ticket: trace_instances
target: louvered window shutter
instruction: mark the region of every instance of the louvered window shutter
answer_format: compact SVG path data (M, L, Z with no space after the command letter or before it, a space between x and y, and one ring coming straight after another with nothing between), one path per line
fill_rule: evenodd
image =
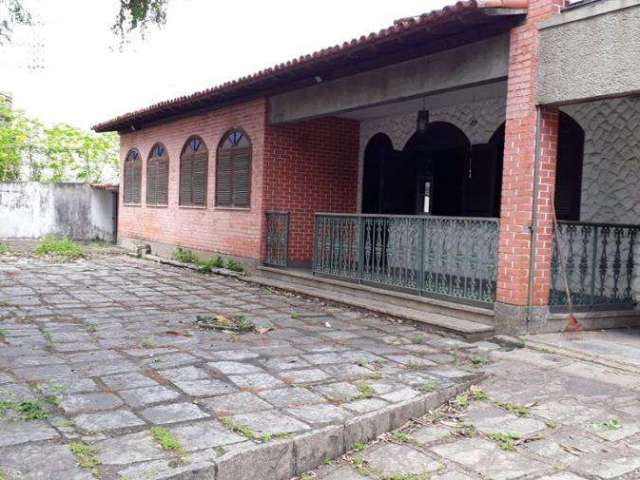
M216 174L216 205L221 206L232 206L232 173L233 157L227 152L221 152L218 159L218 166Z
M124 185L123 200L125 204L133 204L140 203L141 193L141 176L142 162L139 153L135 150L130 150L125 159L124 168Z
M156 204L157 190L157 183L156 179L157 175L157 159L153 158L149 158L147 162L147 180L146 203L154 206Z
M138 156L134 163L134 183L133 181L134 189L134 197L133 202L137 204L141 203L141 191L142 169L142 162L140 157Z
M168 188L169 166L169 158L166 156L156 161L157 169L156 200L157 205L168 205Z
M193 162L192 157L185 157L181 159L180 168L180 205L191 205L192 199L192 173L193 169L192 166Z
M206 206L207 172L207 158L206 153L199 152L194 155L193 163L192 182L192 205L197 206Z
M216 206L246 208L250 207L251 167L251 145L247 136L241 130L234 130L227 135L218 150L216 174Z
M250 152L246 151L239 151L234 155L233 162L233 176L232 180L233 190L233 205L237 207L250 207L250 170L251 166L250 161Z

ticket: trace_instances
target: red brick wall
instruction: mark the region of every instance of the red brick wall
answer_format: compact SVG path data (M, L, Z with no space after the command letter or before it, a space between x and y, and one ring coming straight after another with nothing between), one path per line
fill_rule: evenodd
M538 23L558 13L564 4L564 0L531 0L526 23L511 30L510 60L508 84L503 178L497 300L503 303L514 305L528 305L531 235L529 228L533 220L534 165L535 161L537 117L536 100L536 86L538 71L539 34L537 29ZM542 109L541 114L541 140L542 156L539 197L539 232L536 249L534 305L548 305L549 278L551 247L551 228L555 175L555 163L557 143L557 112Z
M359 122L336 118L325 118L298 123L267 127L265 136L264 159L264 195L265 209L290 211L289 258L291 262L306 262L312 259L314 213L321 212L355 213L357 208L359 137Z
M137 207L123 205L121 192L118 228L120 236L154 241L196 249L256 259L260 258L260 247L263 218L262 183L263 167L263 144L266 113L266 102L262 99L211 112L171 121L137 131L121 135L121 161L130 148L138 148L143 158L142 191L142 204ZM251 209L235 210L214 207L215 173L215 152L220 141L227 131L238 126L246 131L252 142L253 151L252 162ZM192 135L200 135L208 147L209 153L208 182L206 208L182 207L178 206L179 157L185 142ZM162 142L167 148L170 160L169 187L169 204L167 208L146 206L146 161L150 150L155 142Z

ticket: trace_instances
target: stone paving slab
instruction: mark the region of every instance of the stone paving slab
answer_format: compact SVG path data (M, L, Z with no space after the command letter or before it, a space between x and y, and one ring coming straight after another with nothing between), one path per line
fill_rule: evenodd
M25 256L0 255L0 403L0 474L9 480L94 478L90 470L81 467L70 449L74 441L95 449L97 475L104 479L210 478L215 470L217 480L286 479L345 452L348 444L372 438L435 406L467 386L466 382L482 373L470 360L481 345L450 342L433 333L372 314L290 295L278 294L234 278L209 275L120 256L95 256L72 263L53 263ZM240 316L273 329L266 333L233 334L197 328L196 315ZM17 405L26 401L28 409L37 407L41 420L27 420ZM157 435L168 435L178 443L180 451L163 449ZM45 459L52 454L56 459L49 466Z

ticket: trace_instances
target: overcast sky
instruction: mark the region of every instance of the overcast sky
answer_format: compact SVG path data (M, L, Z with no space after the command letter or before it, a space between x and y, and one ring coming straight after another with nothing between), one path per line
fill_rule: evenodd
M424 13L447 4L452 0L325 0L318 2L306 0L237 0L233 2L210 0L170 0L167 25L161 29L150 31L143 41L135 39L120 52L116 38L110 31L117 9L117 0L24 0L34 15L36 26L16 30L12 45L0 47L0 91L12 93L15 106L49 123L63 122L86 128L96 123L152 103L213 86L293 58L388 26L397 18Z

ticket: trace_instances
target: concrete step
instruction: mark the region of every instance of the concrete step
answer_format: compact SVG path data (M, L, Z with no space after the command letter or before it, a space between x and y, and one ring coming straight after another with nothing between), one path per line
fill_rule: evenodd
M457 304L455 309L448 308L449 302L436 301L435 305L420 299L407 299L410 295L359 285L354 286L348 283L327 279L319 279L303 272L260 267L248 280L259 284L325 300L365 309L378 313L424 324L434 329L459 335L470 340L489 338L495 334L494 327L486 322L492 318L492 311L468 306L461 308ZM478 315L484 322L459 317L461 313L471 316Z

